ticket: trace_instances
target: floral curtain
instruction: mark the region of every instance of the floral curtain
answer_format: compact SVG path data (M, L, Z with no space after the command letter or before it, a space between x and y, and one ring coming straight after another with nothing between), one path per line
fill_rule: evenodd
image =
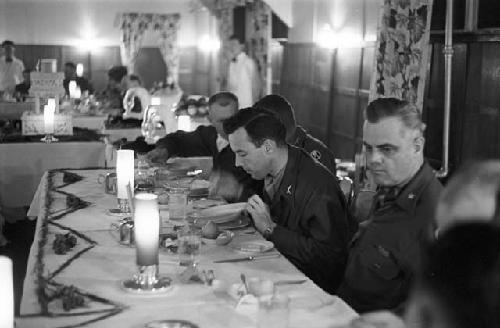
M179 68L179 51L177 41L177 32L179 28L180 14L156 14L134 13L122 13L120 28L122 32L121 53L123 64L127 66L130 73L134 72L134 66L146 31L151 30L158 34L158 44L167 68L167 82L177 84Z
M427 69L430 23L432 4L432 0L384 0L381 8L375 59L374 72L371 83L370 100L382 97L394 97L407 100L416 105L421 111L423 106L423 95Z
M262 84L261 91L261 96L271 92L270 86L271 78L269 61L270 59L270 52L269 43L271 39L271 19L272 12L269 6L261 0L256 0L251 3L247 4L247 32L247 47L249 56L253 58L256 62L260 76L260 80Z
M271 26L270 21L272 13L270 7L261 0L199 0L203 5L209 9L212 14L216 16L218 23L218 31L221 42L221 49L219 59L219 79L221 82L221 88L225 88L230 60L229 49L228 45L229 37L234 33L233 24L233 9L238 6L246 6L246 15L247 21L246 32L247 54L256 61L261 76L262 86L262 93L265 94L269 91L267 86L270 85L270 72L268 68L269 50L269 41L271 37Z

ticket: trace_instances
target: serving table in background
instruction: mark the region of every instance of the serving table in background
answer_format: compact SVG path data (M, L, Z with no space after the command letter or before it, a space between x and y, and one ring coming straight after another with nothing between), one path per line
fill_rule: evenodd
M237 312L234 300L214 293L211 287L201 284L180 284L178 276L181 268L177 264L177 255L160 250L160 274L171 276L174 283L172 289L164 293L148 296L128 293L121 289L120 281L131 277L136 271L134 248L120 245L110 234L110 225L117 222L120 218L106 214L106 210L116 206L116 197L105 193L102 185L97 184L97 176L106 170L55 170L43 176L39 189L43 191L39 204L39 213L34 241L30 252L21 305L21 316L16 319L16 327L130 327L138 328L153 320L180 319L191 321L200 327L255 327L254 317ZM339 327L355 317L356 313L338 297L327 294L308 279L304 284L277 286L278 291L290 297L290 327ZM198 267L204 270L213 269L217 278L232 283L238 283L242 272L248 277L278 280L307 279L304 275L283 257L249 262L225 263L213 263L214 260L235 258L243 255L229 246L202 245ZM87 306L67 312L63 310L59 299L49 300L44 297L46 292L61 286L74 286L85 299ZM52 248L55 233L71 233L77 237L77 246L66 255L56 255Z

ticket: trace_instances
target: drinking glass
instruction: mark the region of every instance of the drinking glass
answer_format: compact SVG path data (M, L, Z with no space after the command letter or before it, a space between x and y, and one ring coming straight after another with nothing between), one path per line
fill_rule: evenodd
M178 231L177 236L179 261L181 266L194 266L197 262L197 258L199 255L201 244L201 231L185 228Z
M186 220L186 212L189 189L188 187L180 186L168 186L167 189L168 196L168 200L169 220Z
M289 323L289 297L285 295L273 294L275 295L269 295L263 296L259 298L259 306L257 322L259 328L266 328L270 327L277 328L287 328Z

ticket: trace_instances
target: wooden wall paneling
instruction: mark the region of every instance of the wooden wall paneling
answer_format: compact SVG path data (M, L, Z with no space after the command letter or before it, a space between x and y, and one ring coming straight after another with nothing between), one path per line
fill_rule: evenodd
M484 43L475 43L470 45L470 57L469 62L470 66L467 89L467 109L465 115L465 122L463 134L467 136L464 140L463 156L462 161L474 159L491 158L500 158L500 133L498 128L500 125L500 96L498 91L500 86L500 62L498 55L500 48L500 44L486 42Z
M326 125L328 114L328 106L329 81L331 62L331 57L327 51L318 48L313 44L286 44L284 50L282 73L280 81L280 89L279 93L288 99L294 108L296 116L297 122L301 125L313 135L319 139L325 141L328 135Z
M280 92L280 83L281 75L283 64L284 49L284 45L276 40L272 40L270 44L271 48L271 60L272 82L272 93L274 94Z
M119 46L105 46L107 47L102 47L95 51L91 53L91 63L90 67L91 71L91 82L94 88L95 92L101 92L106 89L108 78L107 73L110 68L117 65L121 65L121 59L120 50Z
M359 114L361 104L359 100L359 93L362 77L363 49L357 48L350 48L348 49L338 49L336 53L335 60L333 69L335 73L332 79L331 94L332 99L331 118L331 127L329 143L336 156L346 159L353 159L355 153L360 131L359 124Z
M48 59L57 59L58 70L60 70L61 66L62 50L62 46L56 45L16 45L16 57L22 60L26 68L35 69L37 63L39 59L47 58Z
M197 48L193 49L195 55L194 58L194 63L191 64L194 70L193 75L193 88L192 93L195 94L209 95L209 90L211 62L211 54L200 50Z

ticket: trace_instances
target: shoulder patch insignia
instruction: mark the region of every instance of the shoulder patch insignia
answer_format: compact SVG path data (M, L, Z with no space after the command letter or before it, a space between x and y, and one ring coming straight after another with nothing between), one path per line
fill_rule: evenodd
M310 154L312 158L316 160L316 161L320 161L322 155L321 154L318 150L312 150Z

